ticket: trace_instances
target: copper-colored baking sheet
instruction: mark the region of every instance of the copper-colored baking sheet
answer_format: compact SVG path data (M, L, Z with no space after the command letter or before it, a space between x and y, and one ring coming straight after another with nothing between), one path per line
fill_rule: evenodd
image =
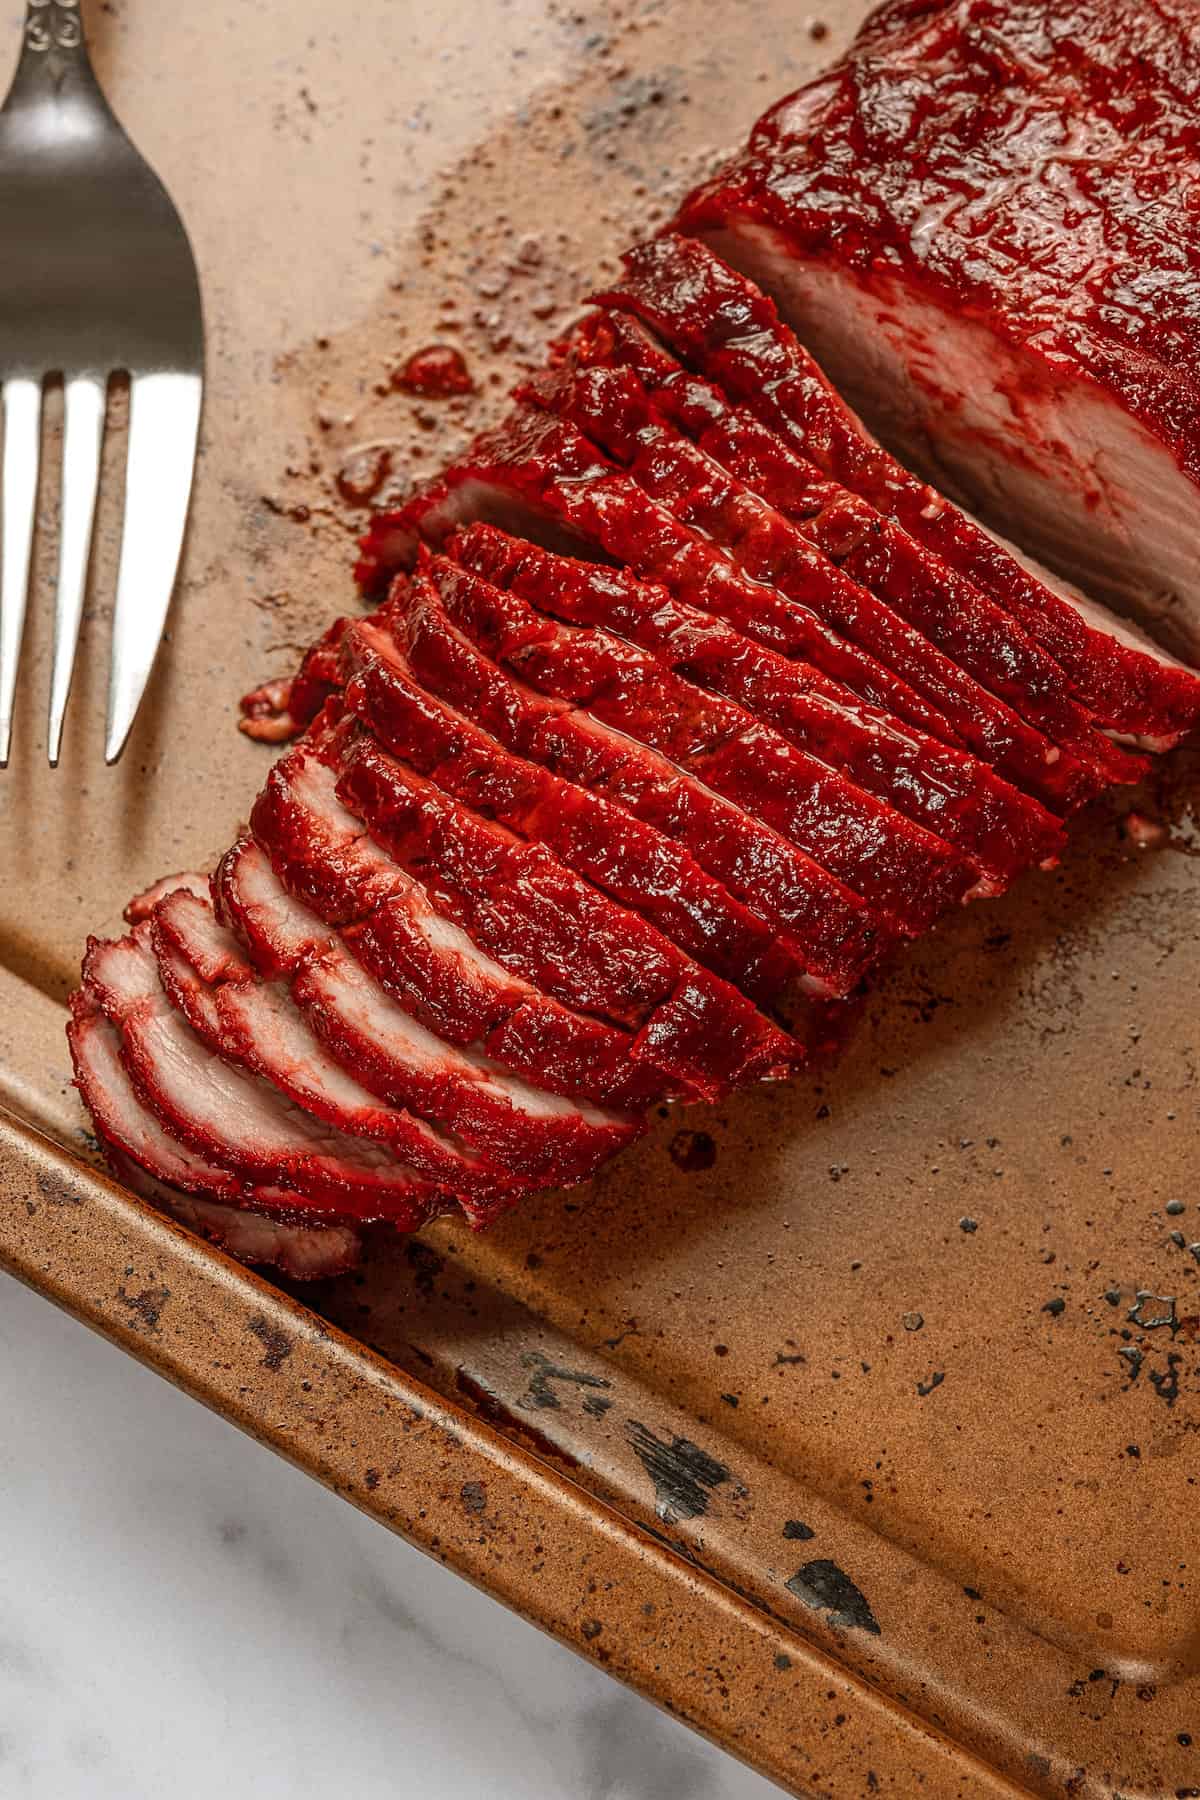
M782 0L427 6L408 0L167 8L128 0L92 16L102 79L189 219L204 276L211 350L205 441L184 580L148 705L121 766L101 767L100 728L113 542L104 530L64 765L47 771L40 737L48 608L35 608L14 765L0 780L0 1255L15 1272L354 1501L803 1795L1200 1794L1200 1720L1194 1554L1200 1379L1200 1196L1196 1193L1198 917L1188 758L1139 807L1166 825L1165 844L1137 847L1115 802L1087 820L1063 869L954 920L896 968L841 1067L820 1081L745 1095L718 1114L664 1117L644 1147L587 1189L540 1199L481 1241L445 1223L415 1242L379 1241L363 1274L296 1296L256 1279L158 1219L94 1170L68 1079L61 1011L84 937L153 874L206 861L225 844L267 762L234 728L236 698L347 606L355 489L386 446L392 483L429 466L497 401L580 290L775 95L838 49L860 12L854 3L807 15ZM390 383L409 353L434 340L461 347L478 385L469 401L416 402ZM0 41L15 44L19 6L4 0ZM50 568L55 522L47 505L39 559Z

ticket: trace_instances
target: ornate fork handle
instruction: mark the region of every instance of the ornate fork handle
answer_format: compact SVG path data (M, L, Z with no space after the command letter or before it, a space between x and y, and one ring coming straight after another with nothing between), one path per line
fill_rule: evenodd
M84 40L78 0L27 0L24 34L26 49L38 55L55 50L61 52L82 51Z
M18 105L65 104L109 111L92 69L81 13L81 0L26 0L22 47L9 98Z

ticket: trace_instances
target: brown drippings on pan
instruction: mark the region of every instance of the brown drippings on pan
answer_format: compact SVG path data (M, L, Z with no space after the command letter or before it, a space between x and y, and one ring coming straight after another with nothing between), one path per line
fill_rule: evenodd
M404 241L382 247L388 270L374 311L275 360L276 391L289 419L292 455L273 492L260 497L254 549L290 581L286 631L276 639L283 673L338 610L358 610L350 570L366 509L401 503L417 482L433 475L501 414L514 382L541 364L550 340L582 310L583 296L614 272L619 251L666 221L673 199L715 164L729 133L721 84L706 81L696 91L675 63L663 64L659 10L643 0L616 0L596 14L551 8L544 28L557 38L565 78L537 92L446 171L424 215ZM733 20L711 22L712 56L737 44ZM298 525L308 541L301 559L294 539ZM516 193L522 204L508 212L503 199Z

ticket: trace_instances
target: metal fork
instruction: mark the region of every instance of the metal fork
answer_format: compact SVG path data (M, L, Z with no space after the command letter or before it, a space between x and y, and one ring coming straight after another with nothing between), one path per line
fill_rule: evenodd
M57 764L87 582L109 377L123 371L131 380L124 518L113 622L105 756L112 764L124 746L154 662L177 573L192 484L203 382L203 320L195 262L181 219L160 181L127 138L100 90L89 60L77 0L28 0L21 57L0 117L0 388L4 436L0 506L0 769L8 762L18 661L29 592L39 465L43 384L48 376L61 375L64 393L61 522L48 736L49 762Z

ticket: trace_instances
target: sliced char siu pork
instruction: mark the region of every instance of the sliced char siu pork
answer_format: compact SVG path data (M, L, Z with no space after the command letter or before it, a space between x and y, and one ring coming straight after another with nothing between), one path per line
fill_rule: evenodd
M476 1047L457 1045L435 1035L394 999L350 953L336 931L289 895L278 879L263 848L245 836L224 856L213 881L220 916L230 924L263 979L288 981L292 998L328 1052L380 1101L415 1112L533 1187L583 1179L638 1134L637 1118L569 1100L520 1079Z
M479 438L460 466L396 514L380 514L368 541L367 570L376 578L411 552L416 533L442 543L460 519L503 515L505 501L525 536L546 538L535 522L538 512L576 533L575 553L604 554L668 590L698 624L732 627L746 653L756 644L772 658L750 658L756 669L792 663L791 685L806 690L805 706L828 735L809 739L815 751L898 805L921 807L923 770L929 768L936 782L939 750L963 750L962 724L1002 763L1000 773L1057 810L1067 812L1118 779L1136 779L1143 765L1085 727L1083 748L1063 750L960 672L925 641L932 686L946 676L963 694L954 724L899 676L837 634L794 596L800 584L780 570L781 586L743 574L735 561L650 499L627 473L616 468L569 425L521 407L496 431ZM712 670L724 685L736 677L726 671L734 640L726 630ZM861 617L889 611L849 584L848 602ZM844 681L828 673L840 666ZM936 794L927 803L940 812Z
M495 1212L518 1183L498 1166L441 1134L434 1126L408 1110L382 1105L327 1051L282 981L263 982L241 952L235 938L215 919L210 902L188 893L172 893L158 904L151 918L151 936L163 989L207 1049L263 1078L295 1105L344 1134L379 1141L426 1178L461 1198L466 1209Z
M637 741L643 741L768 826L866 901L888 935L917 935L976 885L977 869L948 844L859 788L745 709L676 675L670 659L643 651L636 642L592 625L565 624L538 612L515 593L504 592L440 559L431 564L452 620L539 690L581 706ZM660 632L663 608L656 619L647 629ZM916 870L925 886L914 889Z
M820 581L826 618L865 643L944 713L973 752L1036 788L1044 778L1043 757L1019 735L1022 720L1068 751L1082 772L1076 798L1145 773L1145 764L1117 750L1076 697L1060 665L985 595L860 497L830 479L744 409L734 408L716 387L687 372L636 320L619 313L592 317L572 338L570 361L528 389L602 442L645 485L680 481L692 522L726 546L747 572L799 598ZM1063 800L1061 773L1048 798Z
M996 892L1031 863L1055 861L1064 837L1060 820L969 755L940 745L915 746L910 737L873 720L874 729L859 730L849 755L839 759L817 712L817 731L813 730L814 708L793 663L753 644L738 644L735 633L720 629L701 664L693 631L682 638L685 655L676 665L685 676L698 668L717 673L712 683L758 719L768 721L793 747L841 769L845 776L968 857L987 888ZM669 600L620 571L558 557L481 525L458 533L453 546L464 563L555 617L590 624L597 620L620 632L631 610L654 617L656 641L671 613ZM708 710L719 719L732 716L713 701ZM855 885L847 864L839 869L843 879ZM899 784L896 771L903 770L908 778ZM711 640L711 628L700 627Z
M90 940L83 970L83 986L120 1037L122 1058L141 1104L159 1118L167 1131L201 1158L215 1162L248 1182L296 1190L306 1197L308 1210L338 1218L391 1219L410 1230L450 1203L446 1192L374 1143L348 1137L285 1099L272 1085L235 1067L223 1052L210 1052L169 1000L159 977L148 921L122 940Z
M483 815L509 828L527 841L542 842L586 880L658 927L666 939L769 1011L789 1000L789 987L812 992L813 978L806 966L796 967L786 948L682 847L605 796L579 787L550 770L509 753L497 739L421 686L396 639L377 622L357 623L343 640L343 665L348 681L347 702L385 747Z
M330 1278L352 1271L361 1261L363 1249L362 1233L351 1225L305 1224L280 1219L244 1207L226 1206L180 1192L148 1173L110 1144L105 1151L115 1174L130 1189L200 1237L221 1248L242 1262L273 1267L294 1280L305 1281Z
M1059 856L1068 817L1114 782L1131 782L1200 721L1200 675L961 510L880 446L851 407L1002 523L1015 514L1034 552L1165 628L1184 650L1200 647L1200 404L1194 234L1162 231L1175 168L1194 162L1196 85L1183 60L1200 36L1180 7L1113 0L1062 17L1048 0L889 0L836 70L766 116L743 156L684 203L683 226L627 254L621 276L517 394L509 417L406 505L374 519L357 572L380 611L332 623L291 680L268 682L242 703L246 735L286 748L213 877L167 877L129 904L130 936L90 943L68 1030L78 1085L116 1172L141 1194L232 1253L304 1277L351 1267L370 1222L407 1230L454 1208L480 1228L531 1189L586 1178L641 1131L650 1105L720 1098L749 1081L782 1077L838 1046L866 981L900 941Z
M407 588L403 610L387 609L407 659L428 691L445 698L512 751L554 771L580 789L600 794L681 846L759 922L817 996L847 995L890 943L865 902L806 855L741 808L663 754L570 702L546 697L485 654L448 616L435 582L442 578L453 595L478 579L440 559L430 564L430 579Z
M327 748L307 739L277 762L253 808L250 824L288 892L337 929L344 943L388 992L427 1029L457 1045L477 1048L501 1065L554 1092L613 1108L639 1108L663 1097L663 1076L651 1063L633 1059L633 1034L619 1026L575 1012L494 960L460 926L437 911L424 888L370 841L364 826L337 798L338 770L326 760Z
M716 1098L746 1080L779 1078L801 1066L802 1049L730 985L696 965L649 923L574 874L544 843L528 841L455 800L449 792L382 750L369 734L354 729L339 748L341 776L337 790L401 867L427 877L434 897L479 944L533 987L588 1016L615 1023L633 1034L630 1057L662 1072L660 1097Z
M462 461L398 512L376 515L358 571L369 592L381 593L391 572L411 560L420 539L439 545L458 524L489 519L548 546L616 561L678 593L680 597L809 662L821 691L854 697L951 744L959 741L951 725L900 678L833 630L808 608L787 603L769 587L746 579L730 558L651 499L629 476L571 426L522 403L497 430L478 437Z
M907 461L974 503L1002 528L1019 518L1023 542L1092 592L1143 612L1180 653L1200 657L1200 315L1196 239L1180 189L1197 174L1196 115L1200 12L1187 2L1170 13L1143 0L1108 0L1067 10L1056 0L893 0L874 14L840 63L765 114L735 163L685 202L679 220L766 289L847 399Z
M1073 799L1141 772L1136 762L1101 736L1066 690L1065 680L1043 655L1034 671L1013 668L1022 647L1010 639L1001 646L985 639L974 659L985 666L979 682L895 611L830 560L787 517L687 438L657 409L633 370L567 366L526 387L526 396L578 427L628 470L640 487L680 521L720 546L745 576L807 612L810 608L847 641L858 644L936 710L958 743L1047 798L1063 800L1065 769L1074 777ZM1023 718L1001 697L1005 688L1020 700Z
M626 308L648 324L689 367L704 375L847 489L860 496L991 598L1058 662L1097 722L1154 750L1164 750L1194 728L1200 716L1200 675L1091 599L1033 567L938 491L902 466L867 432L765 295L696 239L667 234L626 254L623 276L600 296L606 305ZM991 393L990 373L980 370L976 390Z
M361 1255L361 1236L353 1226L295 1222L275 1215L293 1205L295 1196L282 1190L243 1185L231 1173L194 1155L166 1132L155 1115L141 1104L122 1060L119 1033L82 990L73 995L67 1033L79 1086L112 1169L122 1182L191 1229L245 1261L270 1265L299 1280L334 1275L353 1267Z

